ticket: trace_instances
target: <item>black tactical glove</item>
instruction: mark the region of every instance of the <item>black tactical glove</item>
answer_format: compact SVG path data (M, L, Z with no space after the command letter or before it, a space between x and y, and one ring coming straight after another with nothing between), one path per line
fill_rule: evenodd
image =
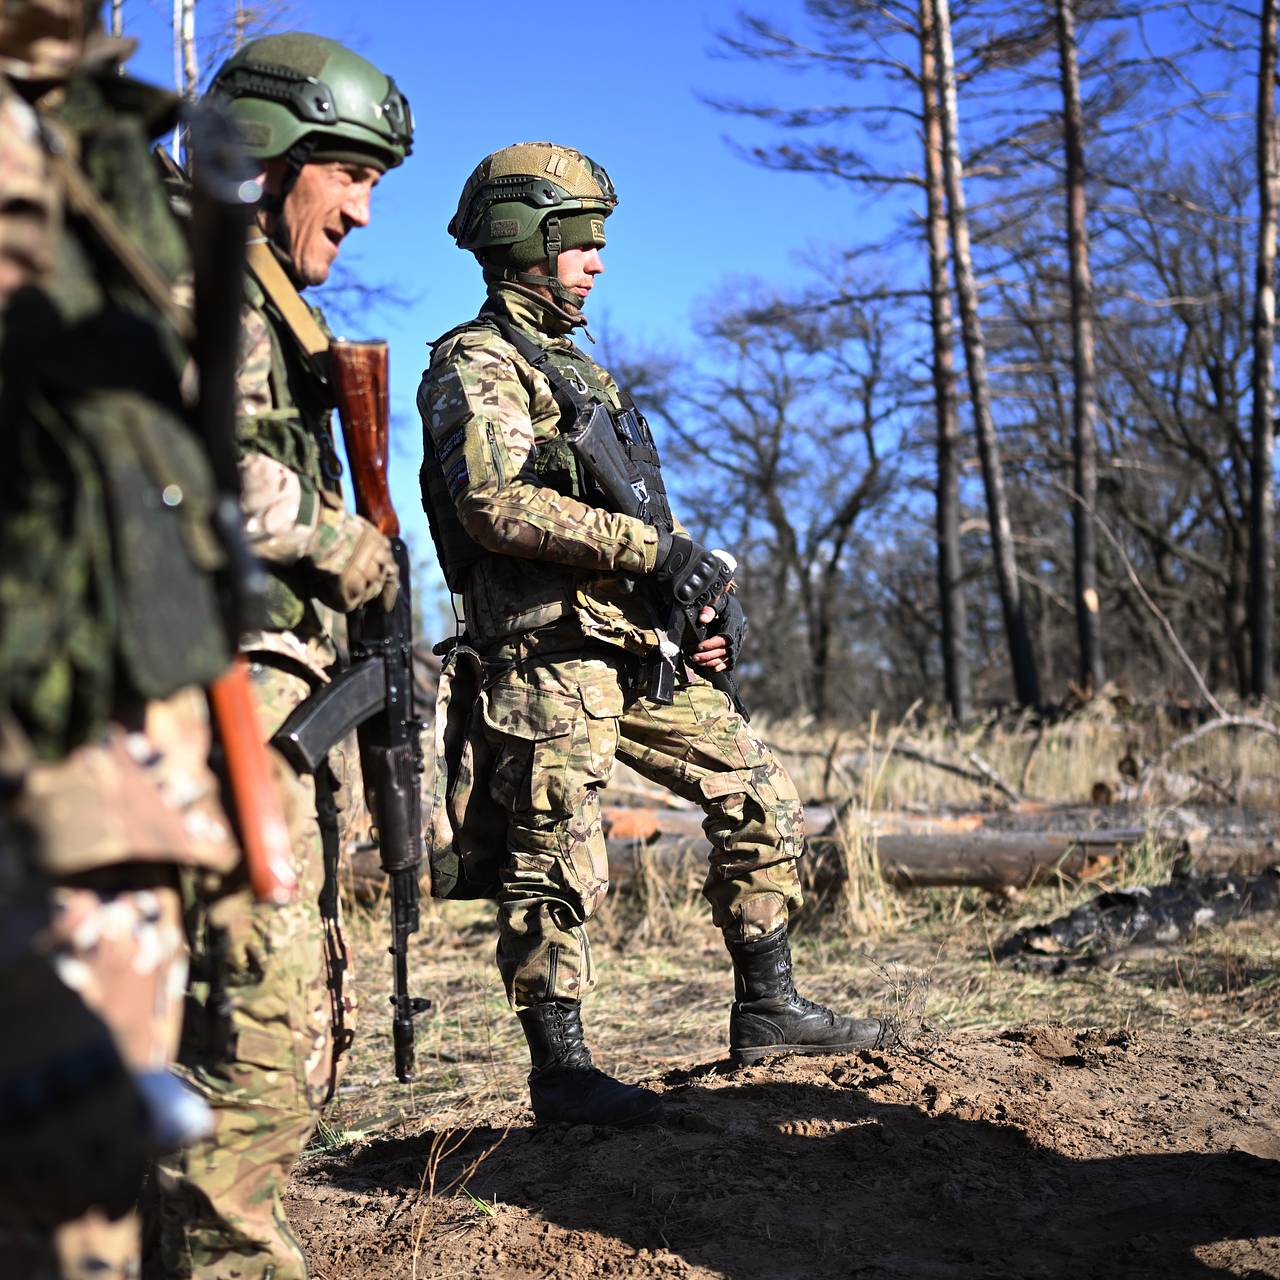
M710 605L719 610L732 578L732 571L722 559L682 534L660 532L656 564L652 576L671 596L674 603L692 611Z
M729 670L735 666L745 637L748 630L748 622L737 596L733 594L725 595L722 603L723 607L717 609L717 616L706 628L706 636L723 636L727 643L727 658Z

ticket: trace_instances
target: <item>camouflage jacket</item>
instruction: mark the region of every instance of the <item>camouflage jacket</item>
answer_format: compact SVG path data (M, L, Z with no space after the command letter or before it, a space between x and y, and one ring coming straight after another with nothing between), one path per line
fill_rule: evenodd
M646 595L635 590L635 578L653 570L658 531L636 519L582 502L576 466L558 431L561 414L549 384L480 313L476 319L437 340L417 397L427 437L423 481L424 503L447 490L466 535L479 546L462 587L467 633L474 644L487 648L515 636L551 628L570 645L589 637L645 655L659 645L658 619ZM547 334L542 309L513 289L495 286L486 307L499 310L551 353L558 367L616 409L620 404L614 379L564 336Z
M172 122L176 99L105 69L72 77L43 115L45 136L59 139L47 160L53 173L81 174L83 194L54 237L45 281L10 298L0 325L0 419L4 422L6 465L0 472L0 710L16 719L41 757L55 760L102 733L109 720L132 717L144 704L220 675L229 656L213 578L224 556L212 523L215 490L205 451L193 432L182 381L189 353L170 320L103 237L105 224L137 245L164 287L190 269L185 236L173 217L149 153L150 138ZM0 167L0 208L23 171Z
M237 381L237 430L241 451L242 502L250 546L270 569L267 628L242 639L243 650L275 652L300 662L322 680L337 657L332 634L336 616L310 597L314 572L306 550L313 540L322 491L341 501L341 464L335 448L332 423L333 401L327 384L294 339L285 321L253 278L249 275ZM323 315L313 306L312 313L323 327Z

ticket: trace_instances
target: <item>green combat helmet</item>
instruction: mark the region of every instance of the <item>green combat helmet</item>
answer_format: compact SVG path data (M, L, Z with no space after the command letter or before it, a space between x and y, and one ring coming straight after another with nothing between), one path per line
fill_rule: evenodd
M255 159L285 158L289 164L279 200L283 200L304 165L311 161L346 161L389 169L400 165L412 151L413 117L407 100L391 78L335 40L303 33L288 33L251 40L226 61L213 78L208 94L234 119L242 132L247 153Z
M460 248L471 250L486 268L503 280L549 288L556 299L576 313L580 300L558 282L557 257L564 248L605 245L604 221L619 203L616 191L605 169L579 151L543 141L510 145L486 157L468 178L448 230ZM528 268L545 263L547 276L531 273Z

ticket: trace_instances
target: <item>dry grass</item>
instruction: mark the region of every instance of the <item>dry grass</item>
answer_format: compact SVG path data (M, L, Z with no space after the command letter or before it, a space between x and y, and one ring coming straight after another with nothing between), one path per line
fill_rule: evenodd
M1180 945L1125 952L1110 962L1057 975L1013 970L993 962L994 943L1013 929L1062 914L1105 887L1157 882L1167 877L1169 852L1151 839L1117 869L1111 882L1066 883L995 896L971 888L894 891L881 878L868 820L872 810L909 806L915 810L993 801L992 790L892 754L886 748L902 738L955 762L971 751L1028 794L1055 801L1086 802L1096 780L1116 781L1124 756L1151 758L1181 730L1160 716L1141 730L1104 709L1037 731L1028 724L956 737L928 725L863 726L840 735L778 725L765 730L794 768L807 801L851 802L844 811L845 883L826 903L806 912L793 928L798 982L805 994L846 1011L885 1013L958 1033L1048 1021L1138 1029L1199 1025L1280 1035L1280 921L1263 915ZM413 991L431 996L435 1007L418 1022L418 1082L405 1087L391 1082L384 904L356 905L349 913L347 935L358 960L359 1027L344 1081L327 1119L329 1139L340 1142L371 1130L463 1131L524 1100L527 1060L517 1021L507 1007L493 959L492 907L484 903L431 903L413 949ZM701 871L695 862L665 872L649 861L629 894L613 894L591 928L599 985L587 1004L585 1022L599 1065L632 1079L723 1057L732 986L728 960L700 895ZM1181 769L1200 768L1250 795L1274 800L1280 755L1274 742L1255 735L1220 735L1198 744ZM1153 804L1148 821L1154 828L1161 810Z

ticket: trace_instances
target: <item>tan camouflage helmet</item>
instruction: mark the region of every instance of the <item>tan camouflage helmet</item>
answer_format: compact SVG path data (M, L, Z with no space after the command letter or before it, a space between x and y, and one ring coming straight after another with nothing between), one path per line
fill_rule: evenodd
M109 37L104 33L99 14L102 0L0 0L0 71L14 79L28 81L62 81L86 63L123 60L137 46L135 41Z
M468 178L448 229L458 246L474 253L488 267L500 270L502 278L527 283L546 284L549 276L552 288L558 295L556 262L561 249L605 244L604 221L618 204L617 192L605 169L580 151L548 142L527 142L510 145L485 157ZM529 276L527 268L545 262L548 276ZM576 305L577 298L567 293L561 300Z

